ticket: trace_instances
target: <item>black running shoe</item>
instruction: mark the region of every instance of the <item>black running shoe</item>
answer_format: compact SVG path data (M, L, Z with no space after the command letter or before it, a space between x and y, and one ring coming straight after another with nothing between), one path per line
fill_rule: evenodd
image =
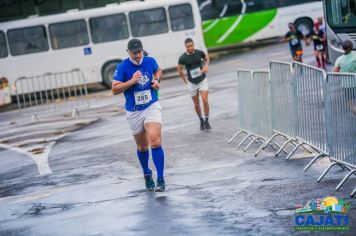
M152 175L144 175L145 182L146 188L146 190L150 191L154 191L155 187L155 185L154 181L152 177Z
M163 177L159 177L157 180L157 184L155 190L155 192L164 192L165 190L165 182Z
M204 122L205 123L204 121L200 121L200 130L204 130L205 128Z
M204 127L206 130L210 130L211 128L211 127L208 121L205 121L204 123Z

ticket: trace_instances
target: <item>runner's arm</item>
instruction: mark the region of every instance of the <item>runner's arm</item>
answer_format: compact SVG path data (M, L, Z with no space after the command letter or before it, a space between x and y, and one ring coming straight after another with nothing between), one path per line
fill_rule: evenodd
M202 73L206 74L208 71L208 67L210 60L208 56L207 54L203 60L204 60L204 65L202 69Z
M289 33L287 33L284 38L283 41L283 42L287 42L291 40L290 39Z
M182 79L185 84L187 84L187 80L183 71L183 65L179 64L177 66L177 70L181 79Z
M133 77L129 80L125 82L117 81L118 80L113 80L112 85L112 93L115 95L119 94L123 92L124 92L131 87L136 84L136 83L140 78L143 75L138 71L134 73Z
M154 74L154 79L152 81L152 88L156 90L159 90L160 88L160 82L162 78L162 70L159 68Z
M159 82L161 82L162 78L162 70L160 67L154 74L154 79L158 81Z

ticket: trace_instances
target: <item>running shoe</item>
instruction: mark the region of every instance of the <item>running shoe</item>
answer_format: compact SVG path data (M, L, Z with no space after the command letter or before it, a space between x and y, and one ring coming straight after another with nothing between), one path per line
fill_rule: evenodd
M204 121L200 121L200 130L204 130L205 128L204 122L205 123Z
M157 180L157 184L155 190L155 192L164 192L165 190L165 182L163 177L159 177Z
M154 181L152 177L152 175L147 174L149 175L144 175L145 182L146 188L146 190L150 191L154 191L155 187L155 185Z
M211 128L211 127L208 121L205 121L204 123L204 127L206 130L210 130Z

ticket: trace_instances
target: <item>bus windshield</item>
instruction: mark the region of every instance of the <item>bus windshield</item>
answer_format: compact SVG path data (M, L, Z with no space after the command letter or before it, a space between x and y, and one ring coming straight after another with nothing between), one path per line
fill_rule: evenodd
M326 15L328 22L331 27L344 28L356 27L356 0L326 0Z

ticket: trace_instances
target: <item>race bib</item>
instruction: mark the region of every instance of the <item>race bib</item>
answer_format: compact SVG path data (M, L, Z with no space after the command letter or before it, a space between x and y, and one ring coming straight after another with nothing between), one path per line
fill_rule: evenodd
M135 99L135 104L138 105L143 105L149 103L152 99L151 91L149 90L145 90L143 91L136 92L134 93Z
M322 44L318 44L317 46L316 44L316 49L319 51L324 49L324 45Z
M190 69L190 74L192 79L196 78L202 75L201 69L199 67L191 70Z
M298 44L299 43L298 39L293 38L295 39L291 40L291 45L294 46Z

